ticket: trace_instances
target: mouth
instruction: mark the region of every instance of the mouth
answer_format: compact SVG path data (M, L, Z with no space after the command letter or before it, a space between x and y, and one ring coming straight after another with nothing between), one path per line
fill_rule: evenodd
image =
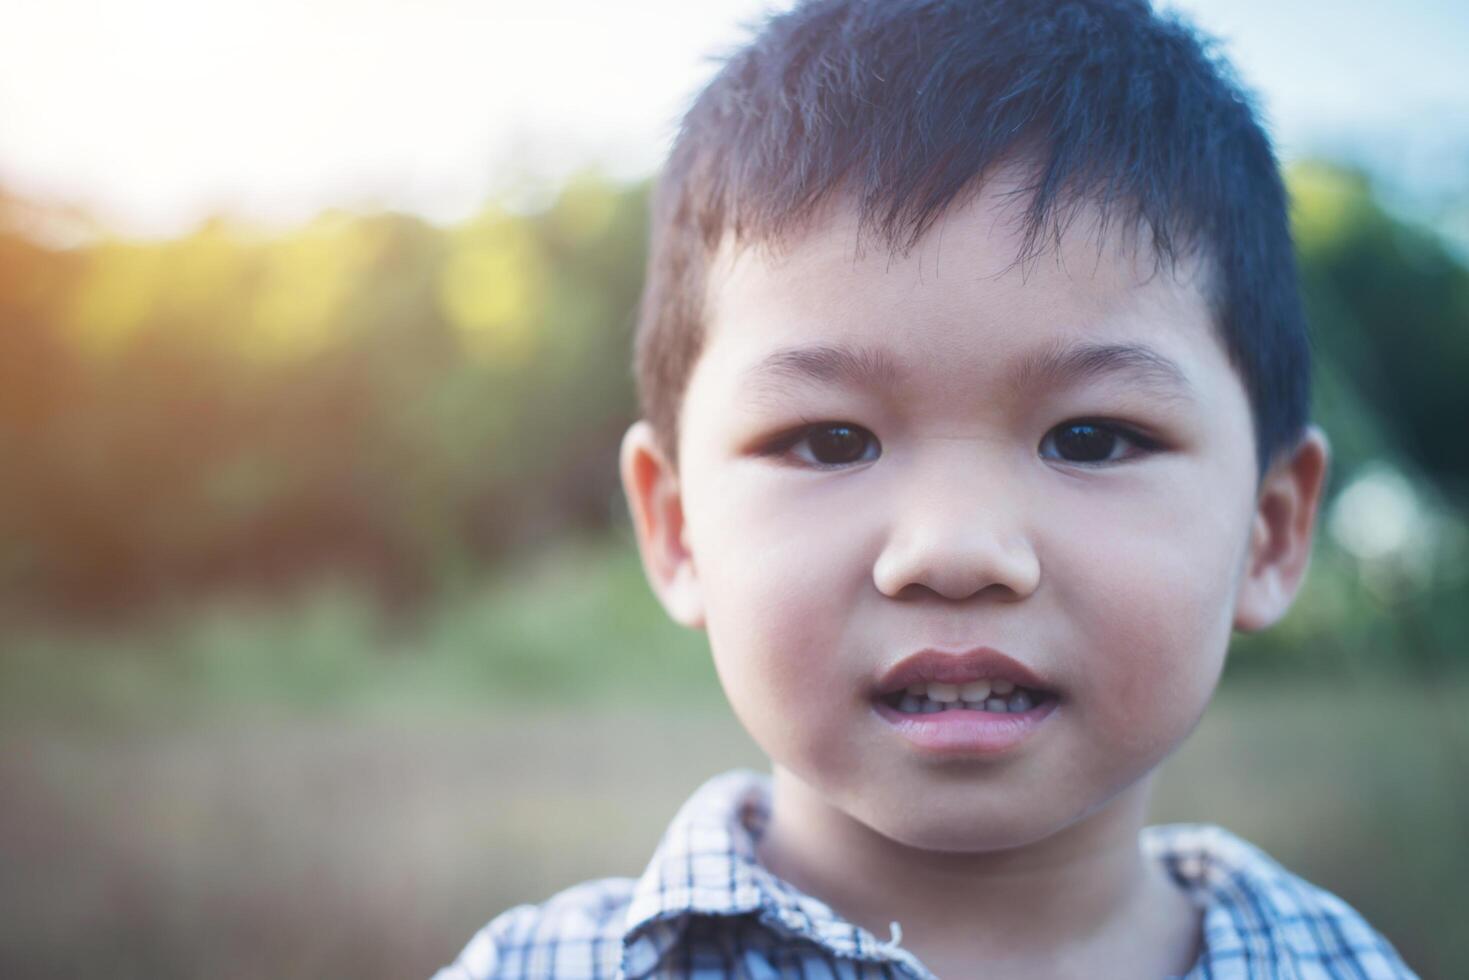
M1058 701L1059 694L1054 685L1021 662L990 648L976 648L959 654L932 649L922 650L899 661L880 677L875 686L874 701L901 715L922 715L956 711L995 714L1022 714Z
M1041 732L1054 727L1062 697L1059 688L1045 676L995 649L978 648L958 653L927 649L901 659L878 678L872 694L875 714L915 750L928 758L999 759L1018 751Z
M954 684L938 682L916 683L902 690L879 696L878 701L901 714L921 715L952 711L971 711L995 714L1023 713L1056 699L1055 695L1042 689L1017 685L1005 679L982 679L962 684Z

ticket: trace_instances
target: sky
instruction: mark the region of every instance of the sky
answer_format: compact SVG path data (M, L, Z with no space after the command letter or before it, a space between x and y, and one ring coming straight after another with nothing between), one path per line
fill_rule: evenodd
M130 0L0 0L6 11L0 39L0 189L43 204L81 208L125 235L156 237L182 233L213 213L268 226L290 226L328 207L406 209L443 222L472 214L491 194L529 200L580 168L595 167L621 178L653 173L666 151L678 115L713 70L712 56L729 49L770 6L757 0L534 0ZM1469 191L1469 90L1462 66L1469 39L1469 4L1458 0L1339 0L1175 0L1171 4L1217 38L1258 96L1283 159L1324 152L1359 159L1427 199Z

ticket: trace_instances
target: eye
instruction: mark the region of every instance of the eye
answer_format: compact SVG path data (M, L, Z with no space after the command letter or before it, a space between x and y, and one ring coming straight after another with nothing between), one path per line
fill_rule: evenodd
M1095 465L1116 462L1157 449L1157 443L1129 428L1113 423L1084 420L1071 420L1048 431L1039 446L1041 457L1070 463Z
M820 467L837 467L876 459L880 454L880 447L875 436L862 427L842 422L824 422L806 426L777 441L767 452L773 455L791 452L806 461Z

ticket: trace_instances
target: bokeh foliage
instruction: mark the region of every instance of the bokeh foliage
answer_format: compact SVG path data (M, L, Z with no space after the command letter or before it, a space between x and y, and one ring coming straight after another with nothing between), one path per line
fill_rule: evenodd
M0 488L0 587L8 605L110 616L225 587L281 592L326 572L353 577L393 604L410 604L487 568L508 549L554 530L605 527L613 514L616 440L633 410L627 355L645 233L644 193L587 177L571 182L547 209L525 216L491 206L459 227L437 228L407 216L328 214L293 232L266 237L215 220L181 240L158 243L106 241L69 251L47 250L13 233L0 240L0 422L7 479Z

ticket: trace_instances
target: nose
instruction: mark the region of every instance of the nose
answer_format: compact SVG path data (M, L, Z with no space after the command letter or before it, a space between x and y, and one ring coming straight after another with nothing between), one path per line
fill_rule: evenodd
M1039 587L1041 571L1038 556L1018 517L1016 502L1007 495L978 492L946 493L942 501L925 492L905 508L907 513L895 523L872 570L877 590L894 599L925 590L956 601L985 592L1000 600L1015 601L1031 595Z

